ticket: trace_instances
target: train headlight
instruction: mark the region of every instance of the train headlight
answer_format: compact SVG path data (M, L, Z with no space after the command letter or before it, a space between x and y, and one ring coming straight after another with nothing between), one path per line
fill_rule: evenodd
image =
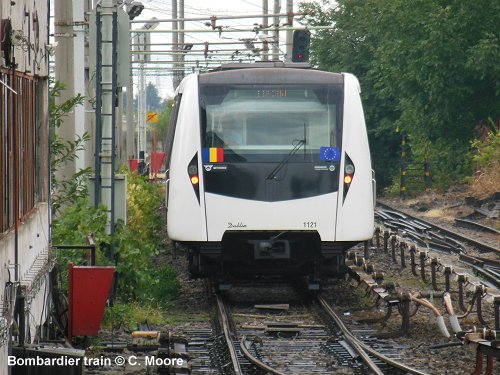
M195 165L189 165L188 168L188 174L192 176L193 175L197 175L198 173L198 167Z
M353 180L353 177L355 173L355 168L354 164L347 153L345 155L344 175L343 179L344 187L343 192L343 196L344 202L346 197L346 196L350 188L350 186Z
M345 167L345 173L349 175L352 175L353 174L355 169L354 166L355 165L350 164L346 164Z
M199 203L200 201L200 191L199 193L200 183L199 173L198 162L198 153L195 153L195 154L189 163L187 167L188 177L191 183L197 199Z

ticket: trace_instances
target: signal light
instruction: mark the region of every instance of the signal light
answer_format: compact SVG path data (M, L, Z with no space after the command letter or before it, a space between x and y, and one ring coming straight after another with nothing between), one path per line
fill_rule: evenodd
M293 43L292 54L291 58L292 62L308 62L309 60L310 30L294 30L293 39Z
M197 198L198 202L200 202L200 191L199 193L200 185L199 173L198 164L198 153L195 153L195 154L189 163L187 168L187 172L189 180L193 188L195 194Z
M344 183L343 199L345 203L345 200L351 184L353 180L353 177L355 173L355 168L354 164L348 154L346 152L345 156L344 175L343 181Z

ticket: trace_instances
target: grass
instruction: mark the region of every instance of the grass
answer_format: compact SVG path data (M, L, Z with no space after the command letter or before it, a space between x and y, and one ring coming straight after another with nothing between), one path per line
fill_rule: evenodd
M138 324L147 321L151 324L156 325L174 325L198 321L209 321L211 318L209 313L187 313L185 309L178 308L174 308L166 310L163 306L134 302L126 303L118 302L112 307L108 307L105 312L102 324L103 329L111 329L112 323L115 328L122 325L131 331L137 330Z
M122 325L132 331L137 329L138 324L147 321L152 324L166 324L167 320L167 316L164 309L159 306L154 306L150 304L145 304L137 302L130 302L128 303L118 302L112 307L108 307L105 312L102 324L103 328L111 329L111 324L115 327Z

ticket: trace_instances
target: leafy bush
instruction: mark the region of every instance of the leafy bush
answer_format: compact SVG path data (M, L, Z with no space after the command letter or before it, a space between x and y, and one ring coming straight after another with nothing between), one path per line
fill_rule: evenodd
M167 266L155 267L153 262L162 244L161 232L162 220L159 210L162 203L162 198L159 185L148 182L146 178L131 174L128 179L127 197L128 207L128 222L126 226L121 223L117 225L114 236L114 246L117 259L118 289L118 299L124 302L135 301L145 302L164 306L175 297L179 288L175 272ZM53 244L85 245L87 234L93 233L97 248L98 264L109 264L113 261L104 257L105 249L112 239L106 232L107 214L104 205L96 209L89 203L88 197L80 197L75 204L64 208L53 222ZM58 260L64 272L67 268L67 263L78 258L83 260L83 252L75 250L58 254Z
M159 210L163 200L159 185L148 182L147 178L133 174L129 174L127 192L128 218L127 226L121 226L115 231L116 249L118 260L117 270L119 275L119 296L123 301L132 300L144 301L148 300L163 304L175 297L179 287L177 282L175 273L167 266L159 269L155 268L152 262L153 257L159 254L159 250L162 244L161 231L163 222Z
M143 322L147 320L149 323L156 324L163 323L166 319L163 309L157 306L147 305L141 303L133 302L124 304L119 302L115 304L112 308L108 308L105 312L103 319L103 326L110 328L122 325L131 330L136 330L138 322Z
M88 234L92 233L96 244L97 264L112 264L115 259L109 259L104 256L112 240L115 250L118 278L118 298L124 302L133 301L150 302L154 305L163 305L176 296L179 286L174 271L167 266L159 268L153 266L153 256L158 255L162 242L161 232L162 226L162 218L159 213L163 198L160 186L149 182L145 177L129 174L127 190L128 222L126 226L121 223L117 224L113 239L106 233L107 217L106 207L100 206L96 209L89 202L87 184L87 178L91 172L90 168L81 170L67 180L57 181L54 172L65 164L76 159L76 152L83 149L85 142L90 138L87 133L73 141L64 141L56 135L56 129L64 125L64 118L74 107L83 103L84 97L78 95L60 104L56 104L55 98L59 97L64 85L55 81L51 86L50 114L52 138L51 143L52 197L52 208L55 218L52 225L52 243L56 245L85 245ZM67 266L70 261L78 263L85 259L82 249L54 253L60 266L61 288L67 289Z
M65 207L53 222L52 227L52 242L56 245L82 245L86 243L87 234L92 233L96 244L105 243L109 243L109 236L106 232L107 215L105 206L100 206L96 210L89 202L88 195L77 199L76 204Z
M152 290L154 300L158 302L162 306L167 306L169 302L176 298L180 288L180 284L177 278L176 272L169 266L165 265L156 270L154 274L155 276L155 286Z
M77 135L75 140L63 140L57 133L57 129L63 126L65 117L78 105L83 105L85 98L79 94L61 103L56 103L56 98L60 97L61 92L65 90L65 85L58 81L50 83L50 103L49 107L50 115L50 125L51 139L50 143L51 155L51 189L52 213L57 214L64 205L77 204L78 200L86 196L88 192L86 181L91 172L91 168L85 168L78 171L68 178L64 179L56 179L56 172L68 162L74 162L77 157L77 152L85 149L85 142L90 141L90 135L86 132L81 136Z
M459 182L470 173L470 142L475 124L489 118L498 119L500 98L500 50L498 46L498 15L500 11L500 2L483 1L450 1L426 0L416 1L394 0L339 0L301 3L308 26L336 25L332 28L314 31L311 43L311 59L313 64L322 70L353 73L359 78L374 164L380 187L390 183L390 176L398 172L395 166L399 163L398 140L394 133L399 129L412 137L421 139L423 148L430 141L429 154L434 182L440 184ZM428 150L420 149L415 141L413 150L423 152Z
M476 165L476 172L473 180L471 189L473 193L479 197L485 197L493 194L499 191L500 171L500 132L494 128L492 129L484 139L477 139L472 142L472 146L476 151L473 156L473 160Z

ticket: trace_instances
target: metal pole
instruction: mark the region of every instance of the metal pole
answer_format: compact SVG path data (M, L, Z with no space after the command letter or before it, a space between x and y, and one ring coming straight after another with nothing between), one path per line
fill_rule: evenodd
M267 15L269 11L268 4L268 0L264 0L262 1L263 13L263 28L266 29L269 27L269 24ZM269 56L268 50L269 50L267 41L265 41L263 45L263 49L262 58L265 62L266 61L268 60ZM266 36L268 35L268 31L266 30L262 33Z
M96 10L97 35L96 40L96 47L97 51L96 58L96 141L95 186L95 206L101 202L106 206L108 215L107 232L113 236L114 230L114 175L115 153L115 126L116 110L115 103L117 83L116 77L117 63L116 49L117 33L117 12L112 0L103 0ZM113 251L111 247L111 257Z
M184 62L186 50L185 52L184 47L184 40L185 34L183 30L184 30L184 0L179 0L178 18L180 19L179 22L179 28L180 30L178 42L180 47L182 50L183 54L179 56L178 61L179 59L179 67L184 70ZM179 82L183 79L184 75L183 71L180 71L178 76Z
M139 86L138 101L139 99L138 118L139 129L138 136L138 155L139 163L145 163L146 143L146 83L144 66L144 62L141 62L140 67ZM140 39L144 40L145 36Z
M290 62L291 62L292 53L293 41L293 31L291 30L287 30L286 33L286 56L285 61ZM286 9L288 17L288 27L293 27L293 0L287 0L286 5Z
M273 57L272 57L274 61L278 61L279 59L279 17L277 16L273 18L274 33L275 41L274 41L272 50L273 52ZM280 11L280 0L274 0L274 13L279 15Z
M95 143L94 152L95 152L94 157L94 206L96 209L101 201L101 149L102 127L102 121L101 117L102 103L101 85L102 79L102 55L101 46L102 34L101 14L100 7L96 7L96 12L96 72L95 76L96 82L96 103L94 145Z
M133 113L133 96L134 98L133 89L133 77L132 64L130 64L129 73L129 79L127 83L126 93L126 106L127 104L126 113L126 125L127 129L126 148L127 159L135 159L134 150L134 138L135 130L134 132ZM130 36L134 37L134 34L130 33ZM132 60L135 58L132 54ZM134 47L131 48L134 49Z
M179 38L178 31L179 33L177 18L178 14L177 5L177 0L172 0L172 17L174 20L172 23L172 42L174 45L172 49L177 52L178 50ZM173 76L173 87L175 91L179 83L178 73L176 71ZM172 57L173 65L174 68L177 68L178 57L175 53Z
M77 83L75 68L75 61L74 57L75 47L75 40L83 36L79 33L75 33L72 25L74 12L73 11L73 2L60 0L54 2L55 28L55 41L59 44L55 51L55 79L65 85L65 89L60 92L59 98L56 98L56 103L60 104L72 98L75 94L75 83ZM66 125L56 128L56 132L60 138L66 141L73 141L75 138L75 118L80 106L76 106L65 116L64 123ZM71 178L76 171L76 165L79 160L78 158L74 160L68 160L56 169L56 179L60 181L72 179ZM61 37L65 34L70 34L76 36L71 38ZM77 152L77 156L81 157L81 152Z
M84 11L84 0L73 0L73 22L76 24L73 27L74 39L73 43L74 81L73 86L75 95L80 94L85 96L85 28L83 25L85 12ZM74 114L74 128L75 136L79 136L82 137L86 130L85 115L85 109L84 105L78 105L73 108ZM85 156L85 150L76 151L75 168L76 172L87 167L87 162Z

